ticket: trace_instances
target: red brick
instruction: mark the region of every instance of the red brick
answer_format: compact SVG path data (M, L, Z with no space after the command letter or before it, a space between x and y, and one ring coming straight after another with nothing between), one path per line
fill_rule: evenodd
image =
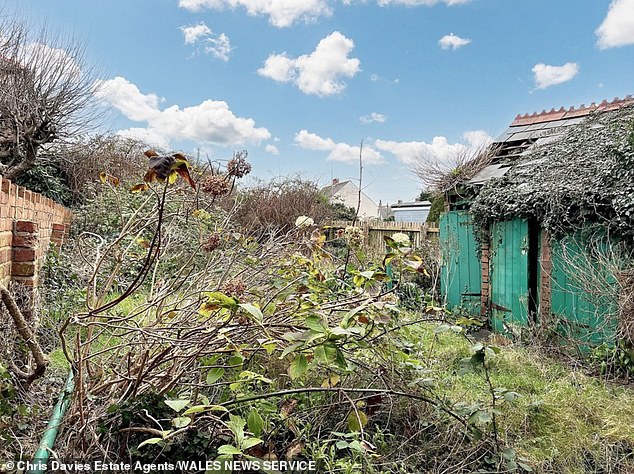
M38 227L37 223L29 221L17 221L15 224L15 231L18 232L35 233L38 231Z
M30 277L35 275L35 263L32 262L26 263L13 262L11 272L13 276Z
M30 233L24 233L20 234L14 234L12 241L12 246L15 247L31 248L35 246L37 242L37 235Z
M35 249L23 248L14 248L13 253L13 262L34 262L36 259L36 253Z

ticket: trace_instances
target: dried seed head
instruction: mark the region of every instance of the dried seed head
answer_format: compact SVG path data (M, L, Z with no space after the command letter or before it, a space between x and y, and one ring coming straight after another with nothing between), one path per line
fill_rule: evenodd
M209 193L215 196L220 196L225 195L229 193L231 188L229 181L222 176L218 175L214 175L206 177L202 180L200 185L203 192Z
M352 247L358 248L362 246L364 238L363 232L360 228L351 226L346 226L344 233L344 237L347 243Z
M227 164L227 173L229 176L233 176L237 178L241 178L250 173L252 168L250 163L246 162L247 153L246 151L235 154L234 158L231 159Z
M211 252L215 250L221 246L222 241L220 233L214 231L203 244L202 247L203 251L207 252Z
M221 288L221 291L225 294L232 296L238 297L243 295L247 288L246 284L239 278L235 278L229 280L225 282Z

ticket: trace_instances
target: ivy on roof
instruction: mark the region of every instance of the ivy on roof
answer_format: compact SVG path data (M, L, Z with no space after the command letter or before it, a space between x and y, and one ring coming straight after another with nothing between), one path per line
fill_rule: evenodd
M471 211L477 225L486 229L491 222L516 218L534 218L555 237L580 230L589 231L600 230L620 239L634 239L634 106L629 106L618 110L592 114L583 122L570 128L555 142L538 146L526 152L503 177L490 180L480 189L471 206Z

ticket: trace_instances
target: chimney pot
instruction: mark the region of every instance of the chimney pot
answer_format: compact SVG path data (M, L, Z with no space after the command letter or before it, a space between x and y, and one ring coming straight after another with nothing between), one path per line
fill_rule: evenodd
M333 178L332 180L332 184L333 186L339 184L339 179L337 178Z

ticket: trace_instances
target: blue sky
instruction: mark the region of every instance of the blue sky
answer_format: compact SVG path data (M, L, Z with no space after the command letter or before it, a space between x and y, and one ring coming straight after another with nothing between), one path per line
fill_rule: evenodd
M499 135L517 114L593 102L634 93L634 0L343 0L107 0L3 0L4 8L36 23L45 21L50 29L74 36L85 45L87 61L100 69L102 104L112 109L107 126L114 132L141 137L173 150L220 159L229 158L234 150L247 149L257 177L265 178L296 174L327 184L331 178L357 179L359 146L363 139L364 191L376 201L412 200L422 186L409 170L418 159L450 164L454 156Z

